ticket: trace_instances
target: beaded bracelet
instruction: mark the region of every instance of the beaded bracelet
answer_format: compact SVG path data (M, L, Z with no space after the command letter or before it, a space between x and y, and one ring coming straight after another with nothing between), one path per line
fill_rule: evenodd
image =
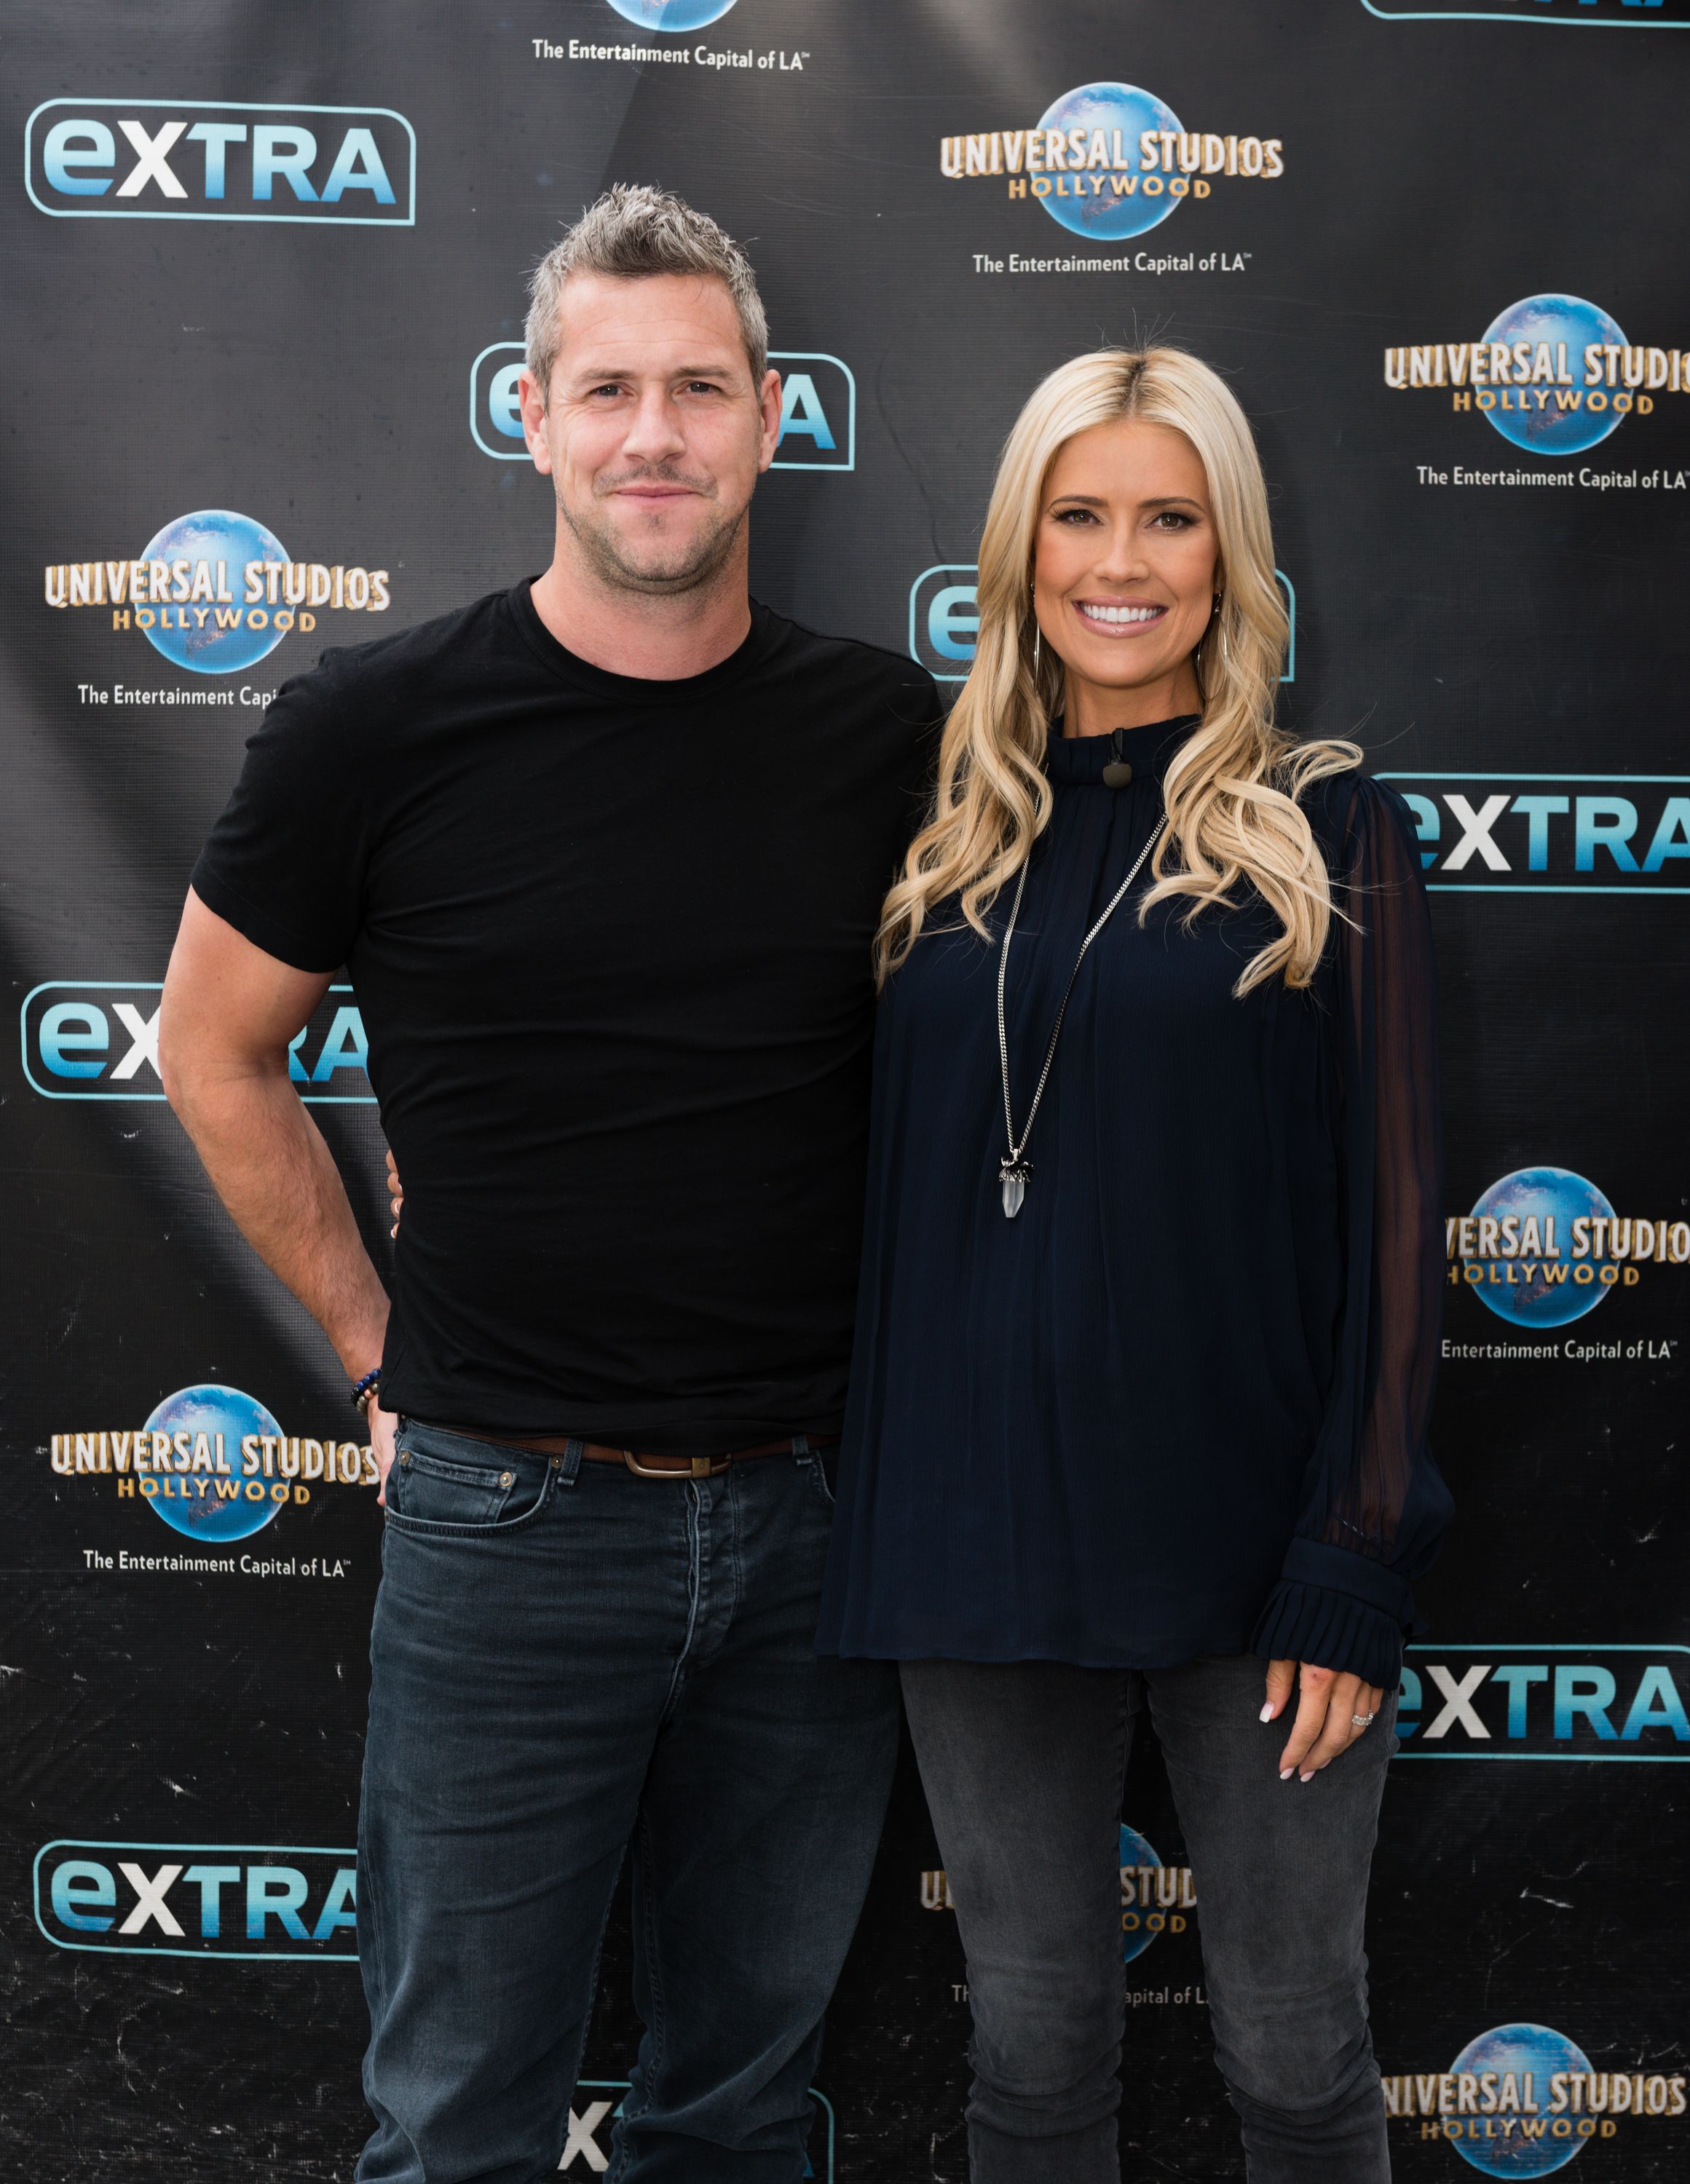
M379 1366L365 1374L354 1383L350 1391L350 1399L353 1406L367 1418L369 1403L380 1384L382 1373Z

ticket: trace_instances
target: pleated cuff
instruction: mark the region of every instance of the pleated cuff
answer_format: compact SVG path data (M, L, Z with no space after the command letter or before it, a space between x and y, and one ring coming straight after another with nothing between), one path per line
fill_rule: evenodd
M1251 1651L1266 1659L1293 1659L1309 1665L1353 1674L1387 1692L1397 1688L1401 1677L1403 1630L1395 1617L1350 1595L1287 1578L1279 1580L1252 1634Z

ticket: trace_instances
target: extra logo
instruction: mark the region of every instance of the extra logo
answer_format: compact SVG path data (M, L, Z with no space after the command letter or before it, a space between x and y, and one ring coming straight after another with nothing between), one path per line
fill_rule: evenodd
M1563 1326L1592 1311L1616 1287L1637 1287L1644 1275L1690 1262L1690 1223L1670 1212L1620 1217L1595 1184L1566 1168L1542 1166L1514 1171L1487 1187L1468 1215L1446 1218L1448 1285L1471 1289L1496 1314L1522 1329ZM1665 1344L1655 1346L1655 1354L1670 1354Z
M203 1546L215 1546L247 1539L266 1525L289 1502L303 1504L327 1485L375 1487L379 1482L373 1449L355 1442L288 1436L265 1406L239 1390L216 1384L196 1384L165 1397L138 1427L53 1433L49 1445L52 1469L63 1479L109 1480L118 1498L144 1501L170 1528ZM172 1557L165 1566L195 1572L235 1572L237 1557ZM157 1557L111 1559L111 1567L153 1567ZM243 1556L237 1564L243 1574L276 1574Z
M295 561L270 529L248 516L225 510L207 508L181 516L160 529L137 559L50 565L44 572L45 603L54 609L93 608L109 612L114 630L138 631L172 664L201 675L243 672L265 658L294 627L306 632L316 627L315 610L384 612L391 604L388 570Z
M622 2114L628 2081L577 2080L577 2098L582 2100L582 2109L570 2108L566 2141L559 2170L598 2175L610 2169L611 2135L616 2120ZM808 2094L817 2113L812 2128L812 2149L802 2176L823 2184L832 2184L835 2176L835 2120L834 2109L825 2096L812 2087ZM815 2146L818 2126L823 2133L823 2145Z
M49 216L410 226L415 224L416 138L410 121L392 109L168 100L59 98L36 107L25 126L25 182L31 202Z
M244 1960L355 1962L356 1854L349 1849L60 1840L44 1844L34 1860L34 1907L36 1926L59 1949L107 1953L231 1958Z
M1690 0L1513 0L1512 6L1485 8L1463 4L1463 0L1361 0L1369 14L1383 20L1459 20L1572 25L1670 29L1690 29Z
M648 31L683 34L706 27L729 14L738 0L608 0L616 14L627 21Z
M828 353L769 352L769 362L782 377L781 432L772 469L854 471L857 394L853 373L842 359ZM483 348L471 365L469 421L472 439L483 454L500 460L528 461L518 400L518 382L523 368L524 348L521 342L499 342Z
M1413 2137L1446 2140L1470 2165L1484 2173L1509 2178L1544 2176L1565 2166L1594 2138L1614 2138L1633 2126L1686 2114L1686 2076L1596 2069L1582 2049L1560 2032L1535 2022L1517 2022L1494 2027L1470 2042L1444 2071L1384 2077L1386 2116L1418 2121Z
M1403 1742L1399 1760L1502 1759L1542 1761L1686 1763L1690 1756L1690 1647L1680 1644L1598 1646L1507 1642L1479 1646L1409 1645L1403 1672L1397 1731Z
M158 1051L159 982L61 980L44 982L26 994L20 1011L22 1064L25 1079L38 1095L53 1100L163 1101ZM361 1017L348 984L331 986L319 1008L290 1047L289 1075L306 1104L375 1104L376 1096L367 1077L368 1048Z
M959 682L965 679L973 659L979 625L977 606L977 565L935 565L922 571L911 584L908 605L908 644L909 655L940 682ZM1283 683L1295 681L1297 607L1295 590L1288 576L1274 571L1285 599L1291 627Z
M1553 292L1528 296L1502 311L1480 340L1387 347L1383 356L1386 387L1398 390L1444 390L1453 410L1481 412L1505 439L1529 453L1553 459L1574 456L1606 439L1629 415L1651 413L1658 394L1690 393L1690 351L1631 345L1609 311L1579 297Z
M1414 814L1423 866L1431 891L1521 893L1623 893L1690 894L1690 776L1390 772L1380 776L1397 786Z
M1196 1898L1191 1868L1165 1866L1155 1849L1140 1832L1124 1822L1119 1830L1122 1952L1124 1963L1131 1963L1163 1932L1180 1933L1187 1929L1186 1914L1196 1908ZM922 1908L931 1910L955 1909L947 1875L942 1870L924 1871L920 1878Z
M940 172L949 179L1000 178L1012 199L1031 197L1058 223L1074 233L1096 241L1118 240L1143 233L1168 217L1187 197L1208 198L1217 178L1273 181L1283 176L1282 139L1185 131L1168 103L1154 93L1126 83L1107 81L1083 85L1057 98L1035 127L943 137L940 147Z

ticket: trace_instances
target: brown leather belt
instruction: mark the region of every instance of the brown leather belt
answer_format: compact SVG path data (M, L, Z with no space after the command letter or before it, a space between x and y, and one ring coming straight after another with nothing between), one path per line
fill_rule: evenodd
M806 1451L824 1451L839 1446L839 1436L791 1436L709 1457L652 1455L591 1442L579 1443L582 1455L589 1461L622 1464L633 1476L649 1479L696 1479L718 1476L736 1463L781 1455L792 1456L800 1453L796 1445L801 1439ZM555 1435L519 1437L477 1432L474 1437L505 1446L525 1449L558 1459L566 1456L572 1446L572 1437Z

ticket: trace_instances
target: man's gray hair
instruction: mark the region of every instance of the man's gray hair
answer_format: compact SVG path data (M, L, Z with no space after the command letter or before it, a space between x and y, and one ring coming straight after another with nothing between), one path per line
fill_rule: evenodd
M744 252L717 224L671 192L645 183L612 187L588 208L538 265L530 281L530 306L526 324L526 361L544 400L561 341L561 308L565 285L572 275L588 272L630 280L679 274L720 280L733 301L755 385L760 387L767 365L767 324L754 272Z

